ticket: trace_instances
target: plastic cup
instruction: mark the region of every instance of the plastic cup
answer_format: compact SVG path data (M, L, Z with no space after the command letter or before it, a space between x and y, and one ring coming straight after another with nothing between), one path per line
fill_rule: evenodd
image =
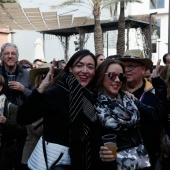
M112 151L113 156L116 157L117 153L117 148L116 139L116 135L112 134L110 134L102 136L102 141L103 139L104 146L108 147L108 150Z
M15 75L7 75L8 81L9 84L11 81L15 81Z

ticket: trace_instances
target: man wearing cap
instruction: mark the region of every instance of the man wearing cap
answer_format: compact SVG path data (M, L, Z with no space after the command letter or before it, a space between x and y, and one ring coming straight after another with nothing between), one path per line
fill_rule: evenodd
M153 63L150 59L146 58L144 58L143 53L139 50L127 50L122 58L120 59L123 63L125 67L125 71L127 78L127 85L126 87L129 92L134 94L134 95L137 99L143 103L152 107L155 111L153 116L154 120L154 121L148 117L148 119L144 120L141 119L141 123L140 130L145 145L148 151L151 161L151 167L148 169L155 170L155 166L158 158L160 154L160 138L162 127L162 122L165 115L165 110L164 112L165 107L164 103L166 102L166 86L164 82L158 74L158 67L160 63L160 61L159 61L156 69L152 76L152 85L147 79L143 78L144 74L147 69L152 68Z
M19 55L18 49L16 45L12 43L6 43L2 45L1 49L1 53L2 65L0 68L0 73L5 79L5 85L3 91L3 92L6 96L9 102L10 102L18 106L22 104L25 99L30 95L32 91L31 89L31 85L29 77L29 73L28 71L23 69L17 64ZM15 164L15 169L19 170L23 170L21 163L22 150L25 142L25 138L27 134L27 132L25 126L20 125L20 127L21 131L17 134L13 134L17 140L16 139L17 150L17 154L15 154L15 159L16 166ZM9 75L13 75L14 79L13 81L9 82L7 78Z

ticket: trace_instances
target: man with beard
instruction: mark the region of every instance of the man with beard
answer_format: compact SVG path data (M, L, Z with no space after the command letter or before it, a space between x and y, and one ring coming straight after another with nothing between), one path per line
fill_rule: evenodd
M18 106L20 106L26 98L26 97L30 95L32 91L30 90L31 88L31 84L29 78L29 73L28 71L23 69L17 64L19 55L18 49L16 45L12 43L6 43L2 45L1 49L1 53L2 65L0 68L0 73L5 79L5 85L3 89L3 92L6 96L8 101ZM9 154L16 151L15 158L15 170L19 170L21 169L23 170L21 163L22 152L25 141L26 135L27 135L25 126L19 125L18 126L20 130L13 132L14 140L16 143L16 148L12 148L10 151L10 143L9 146ZM12 74L15 79L12 81L8 82L8 76Z

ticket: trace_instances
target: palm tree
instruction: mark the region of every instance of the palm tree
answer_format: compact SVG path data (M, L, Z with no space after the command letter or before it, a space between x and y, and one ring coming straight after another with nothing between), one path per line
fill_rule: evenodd
M115 4L115 9L114 14L117 10L117 7L120 2L120 12L118 22L118 31L117 46L117 54L123 55L125 50L125 13L123 12L125 12L124 8L125 10L125 5L129 4L127 3L129 2L133 3L134 2L142 3L142 1L140 0L117 0L117 2Z
M65 2L63 2L63 3L52 7L61 7L73 5L80 6L80 5L91 10L93 14L94 18L94 25L95 23L94 30L94 35L95 49L95 53L98 54L103 54L103 36L100 21L101 10L104 8L109 6L115 3L116 0L69 0Z
M119 2L120 4L120 11L118 23L118 31L117 46L117 54L123 55L125 50L125 15L124 11L125 5L129 4L127 3L132 3L136 2L138 3L142 3L142 1L140 0L117 0L117 2L113 5L115 5L115 9L114 13L117 12L117 7ZM153 6L155 6L155 2L154 0L150 0L150 2L151 2Z

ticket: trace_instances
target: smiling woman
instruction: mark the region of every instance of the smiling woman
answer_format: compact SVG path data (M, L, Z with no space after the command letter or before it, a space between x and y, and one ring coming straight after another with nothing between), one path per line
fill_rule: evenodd
M39 87L34 90L27 101L18 109L17 122L24 124L29 124L34 122L43 116L44 126L43 138L40 139L31 156L28 162L29 168L32 169L40 165L42 170L51 169L57 170L59 165L65 166L69 169L71 167L76 170L90 170L90 166L92 162L92 157L94 152L95 141L94 143L96 115L93 104L93 96L90 90L90 85L95 74L96 62L95 56L88 50L82 50L77 52L72 56L61 74L60 73L52 82L52 79L54 72L54 66L52 65L47 75ZM45 159L43 152L47 152Z
M75 61L75 65L74 63L73 67L70 67L70 72L74 73L73 74L82 86L85 87L91 82L95 74L95 63L93 58L89 55L86 56L79 61Z
M123 163L121 167L119 163L116 162L117 158L115 155L113 155L109 147L103 146L102 136L109 134L116 134L116 143L118 152L123 150L128 149L139 146L142 142L138 128L140 124L140 119L146 119L148 114L152 111L149 106L144 105L138 101L134 101L130 98L122 91L122 87L126 84L125 68L122 62L116 60L108 59L100 64L96 71L95 82L96 87L98 91L97 99L95 105L94 104L99 122L98 132L100 133L99 137L100 145L100 149L99 153L100 155L101 161L98 165L97 170L117 170L117 166L119 167L118 169L137 169L139 161L134 159L129 160L125 158L126 159ZM155 118L151 116L151 120ZM151 166L149 164L145 166Z

